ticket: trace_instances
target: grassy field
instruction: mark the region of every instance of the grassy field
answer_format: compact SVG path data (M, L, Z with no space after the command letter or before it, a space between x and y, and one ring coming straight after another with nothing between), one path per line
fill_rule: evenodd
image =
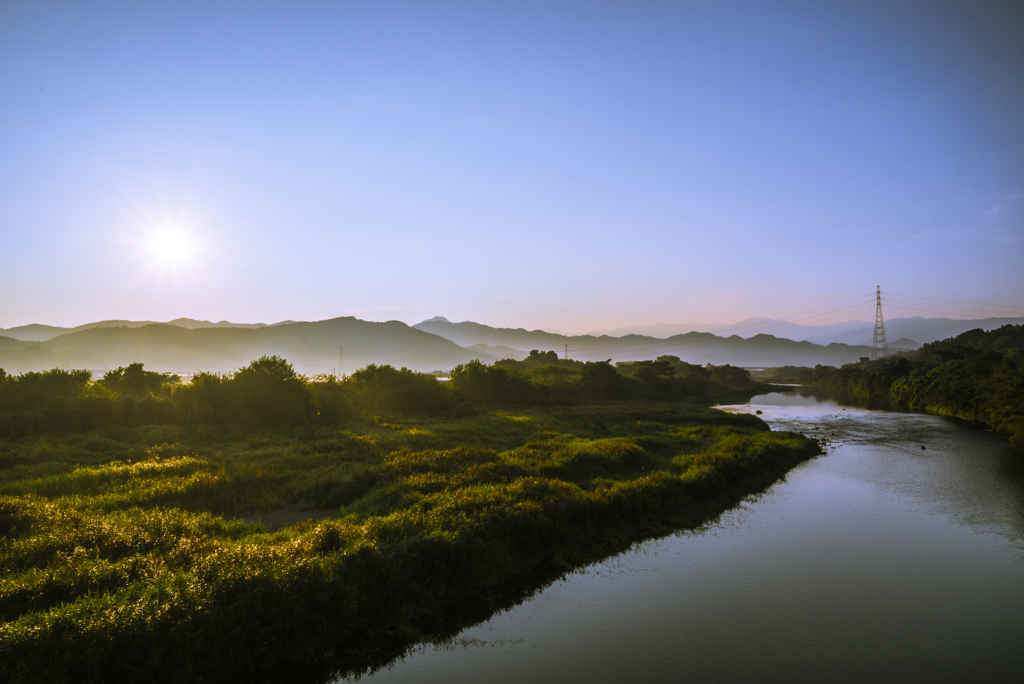
M638 540L699 524L818 452L816 443L798 435L770 432L758 418L670 402L631 401L482 413L461 418L380 416L355 420L343 428L266 431L157 425L111 432L0 441L0 680L7 682L319 680L380 665L417 642L453 629L452 608L468 603L495 607L574 567L622 550Z

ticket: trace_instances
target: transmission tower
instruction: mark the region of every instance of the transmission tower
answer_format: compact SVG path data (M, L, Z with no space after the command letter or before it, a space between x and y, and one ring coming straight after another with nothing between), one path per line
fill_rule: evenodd
M880 286L877 286L876 293L876 315L873 340L872 349L872 360L888 357L888 353L881 301Z

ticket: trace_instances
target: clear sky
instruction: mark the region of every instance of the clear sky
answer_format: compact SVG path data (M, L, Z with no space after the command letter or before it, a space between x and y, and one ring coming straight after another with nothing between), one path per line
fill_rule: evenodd
M0 0L0 328L35 323L71 326L102 319L315 320L347 315L412 323L437 315L499 326L582 331L666 322L730 323L752 316L779 317L840 308L838 304L882 290L956 301L1024 304L1024 2L483 2L191 2Z

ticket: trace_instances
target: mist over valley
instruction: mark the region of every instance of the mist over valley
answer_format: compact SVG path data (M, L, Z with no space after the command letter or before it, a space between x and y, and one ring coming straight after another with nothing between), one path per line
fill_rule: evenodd
M345 317L313 322L284 321L272 324L240 324L223 321L216 323L184 318L163 323L121 320L103 321L67 328L34 324L0 331L0 366L10 372L84 368L99 372L141 361L149 370L187 374L199 371L231 372L266 354L287 358L303 375L350 373L369 364L387 364L423 372L446 371L474 359L488 364L504 358L523 359L531 350L550 351L576 360L617 362L651 360L661 356L675 356L689 363L754 367L840 365L871 355L871 328L851 329L816 343L802 338L807 336L804 327L768 319L756 319L758 328L777 331L773 334L759 332L750 320L731 326L698 326L727 331L744 330L744 334L719 335L695 331L663 337L639 334L607 335L568 335L518 328L497 328L473 322L454 323L438 316L411 326L398 321L376 322ZM887 321L891 351L912 351L923 344L978 328L990 330L1005 324L1024 322L1024 318L968 320L916 318Z

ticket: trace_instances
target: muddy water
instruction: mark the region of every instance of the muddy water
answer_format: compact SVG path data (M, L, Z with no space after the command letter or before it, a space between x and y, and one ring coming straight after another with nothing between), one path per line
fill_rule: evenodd
M451 643L422 647L388 669L361 680L379 684L394 682L603 682L642 681L767 682L958 681L1018 682L1024 665L1024 462L1000 438L944 418L866 410L793 394L769 394L726 410L761 413L774 429L791 429L831 440L826 454L797 467L781 482L701 529L638 545L633 550L564 578L521 605L467 630Z

